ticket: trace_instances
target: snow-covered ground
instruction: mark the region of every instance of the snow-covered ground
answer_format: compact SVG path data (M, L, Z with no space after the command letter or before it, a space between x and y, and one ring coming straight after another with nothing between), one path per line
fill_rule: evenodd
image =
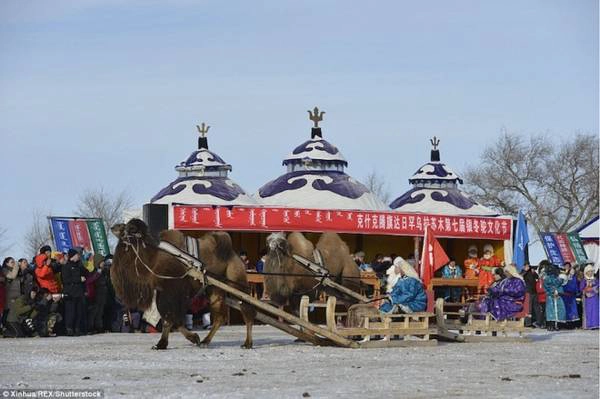
M597 331L533 332L531 343L485 343L453 344L441 343L436 347L373 349L358 350L314 347L307 344L295 343L292 338L268 326L255 327L255 350L240 349L244 335L243 328L235 326L222 328L210 348L203 349L193 346L177 333L171 335L170 350L156 351L149 349L159 338L158 334L109 334L81 337L65 337L38 339L0 339L0 388L104 388L105 397L173 397L276 398L445 398L598 398L599 348Z

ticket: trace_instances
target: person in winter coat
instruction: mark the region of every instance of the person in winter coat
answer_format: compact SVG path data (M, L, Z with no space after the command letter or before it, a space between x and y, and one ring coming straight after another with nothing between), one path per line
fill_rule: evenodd
M523 303L526 291L526 287L523 278L519 273L514 265L510 264L502 269L496 269L493 274L495 281L489 288L487 295L480 303L479 308L482 313L489 313L493 316L495 320L505 320L513 316L523 310Z
M379 311L386 313L395 313L399 312L406 313L421 312L426 310L427 306L427 297L423 285L414 269L402 257L396 257L394 261L395 271L401 275L393 287L391 292L388 296L388 299L380 306Z
M564 264L564 274L560 273L563 278L563 292L561 296L565 306L567 323L572 323L577 321L580 319L576 299L579 295L579 284L576 277L575 272L572 267L571 263L568 262ZM570 327L574 327L571 324Z
M51 266L51 260L47 254L43 253L35 256L35 263L36 265L35 272L37 283L40 288L44 288L48 290L51 294L56 294L60 292L60 288L55 276L54 271Z
M442 272L442 278L447 279L453 279L462 278L463 274L462 269L458 266L453 258L451 258L448 264L443 267ZM458 287L446 287L444 290L444 299L447 301L460 302L462 292L462 288Z
M81 335L84 313L84 295L85 291L84 284L86 280L84 276L84 269L80 259L80 254L74 249L70 249L67 256L68 260L62 269L63 291L65 295L65 327L68 336Z
M600 324L599 321L599 283L594 274L594 269L592 265L587 265L584 270L584 278L580 283L580 289L582 293L582 297L584 313L584 319L582 325L583 329L598 329Z
M546 295L546 326L549 331L554 331L558 330L558 323L564 323L566 318L566 310L561 295L564 292L563 287L563 281L558 276L559 272L558 268L547 261L541 261L540 266L544 265L545 274L543 284Z
M15 300L8 315L6 328L4 332L4 337L22 337L34 335L36 334L35 327L33 320L37 315L37 312L35 308L38 291L38 287L33 287L30 293L21 296Z
M530 263L525 263L522 271L522 275L525 282L527 292L529 295L529 301L530 309L532 317L532 325L537 328L543 328L544 324L543 316L540 305L538 301L538 297L536 287L539 277L535 270L532 269Z
M108 287L107 276L104 269L104 257L99 254L95 254L93 258L94 266L94 271L88 274L85 282L88 306L87 323L88 329L88 333L100 333L104 331L103 322L104 311L107 300L108 292Z

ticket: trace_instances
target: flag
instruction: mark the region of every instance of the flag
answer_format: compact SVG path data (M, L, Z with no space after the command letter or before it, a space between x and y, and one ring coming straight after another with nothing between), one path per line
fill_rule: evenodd
M436 270L437 270L449 262L449 258L432 232L430 227L428 225L425 230L423 249L421 260L421 278L425 286L428 286L430 281L433 277Z
M529 241L528 233L527 228L525 216L522 211L519 211L514 241L513 258L513 262L515 263L518 270L521 271L524 265L526 259L525 253L525 249Z

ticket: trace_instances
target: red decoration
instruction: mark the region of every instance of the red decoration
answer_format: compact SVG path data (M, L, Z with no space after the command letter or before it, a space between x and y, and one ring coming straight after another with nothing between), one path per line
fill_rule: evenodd
M449 259L447 255L432 232L429 226L426 229L426 233L424 237L424 241L421 265L421 278L425 286L429 286L428 285L436 270L437 270L449 262Z
M429 226L432 232L438 237L477 238L495 240L507 240L511 238L512 220L508 218L476 217L468 216L450 216L427 214L413 214L393 212L330 210L322 210L294 208L246 207L221 207L173 205L171 228L186 230L264 231L293 231L316 232L331 231L341 233L373 234L411 236L423 236L425 227Z

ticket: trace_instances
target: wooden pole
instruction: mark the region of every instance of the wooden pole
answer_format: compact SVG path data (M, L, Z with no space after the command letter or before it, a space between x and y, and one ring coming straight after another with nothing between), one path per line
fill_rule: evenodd
M420 277L421 274L420 255L420 237L416 236L414 238L414 249L415 265L415 269Z

